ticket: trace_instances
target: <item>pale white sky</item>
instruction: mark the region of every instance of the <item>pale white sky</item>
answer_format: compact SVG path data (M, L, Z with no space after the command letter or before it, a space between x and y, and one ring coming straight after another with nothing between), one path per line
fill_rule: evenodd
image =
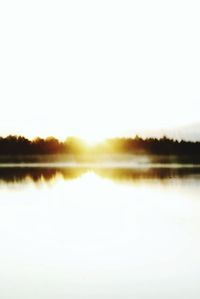
M19 1L1 0L0 5L0 92L1 116L0 135L11 134L23 134L29 137L52 135L62 138L69 135L77 135L81 137L94 140L105 137L131 133L139 130L164 128L199 122L200 97L200 1L185 1L142 1L110 0L92 1L69 1L49 0Z

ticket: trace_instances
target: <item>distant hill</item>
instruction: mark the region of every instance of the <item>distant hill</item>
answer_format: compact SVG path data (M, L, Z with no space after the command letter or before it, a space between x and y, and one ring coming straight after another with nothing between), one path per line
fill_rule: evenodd
M146 132L141 134L139 132L139 135L141 135L145 137L151 137L162 138L164 135L168 137L169 138L178 139L176 140L194 141L192 142L200 141L200 123L194 123L194 124L182 126L175 128L166 129L158 130L150 130Z
M167 136L171 138L180 139L178 140L182 139L188 141L200 141L200 123L195 123L190 125L182 126L172 130L172 129L167 132L166 133Z

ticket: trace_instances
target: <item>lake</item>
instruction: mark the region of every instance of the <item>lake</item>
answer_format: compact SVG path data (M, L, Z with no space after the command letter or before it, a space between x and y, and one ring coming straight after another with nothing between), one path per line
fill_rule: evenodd
M145 298L167 298L185 298L200 299L200 166L168 164L162 165L158 164L141 167L133 167L104 165L100 167L92 165L61 165L55 164L43 165L35 164L19 165L12 164L0 166L0 299L40 299L49 298L69 299L87 298L92 299L109 298Z

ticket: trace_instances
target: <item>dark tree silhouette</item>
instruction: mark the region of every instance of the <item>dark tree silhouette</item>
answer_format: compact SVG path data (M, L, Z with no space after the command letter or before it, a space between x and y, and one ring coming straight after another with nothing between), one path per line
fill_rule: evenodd
M85 145L83 141L74 137L71 137L62 142L52 136L45 139L39 137L33 140L32 141L22 136L14 136L10 135L4 138L0 136L0 156L9 156L13 157L21 155L21 156L32 155L56 155L61 154L70 155L68 154L77 155L95 155L97 156L103 154L140 154L155 155L159 156L164 155L170 156L171 155L176 155L180 157L186 156L190 156L191 160L194 157L200 157L200 142L180 141L169 139L165 136L161 139L149 138L144 139L138 136L134 138L114 138L105 140L105 141L90 148Z

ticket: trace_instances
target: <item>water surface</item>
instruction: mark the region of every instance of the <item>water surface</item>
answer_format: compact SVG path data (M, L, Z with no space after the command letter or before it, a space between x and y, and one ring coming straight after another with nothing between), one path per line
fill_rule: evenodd
M158 165L146 167L95 167L91 165L69 167L58 165L26 165L5 167L5 165L0 167L0 237L1 241L0 252L0 298L40 299L47 298L146 298L200 298L200 288L199 284L200 270L200 203L199 199L200 189L200 167L177 165Z

